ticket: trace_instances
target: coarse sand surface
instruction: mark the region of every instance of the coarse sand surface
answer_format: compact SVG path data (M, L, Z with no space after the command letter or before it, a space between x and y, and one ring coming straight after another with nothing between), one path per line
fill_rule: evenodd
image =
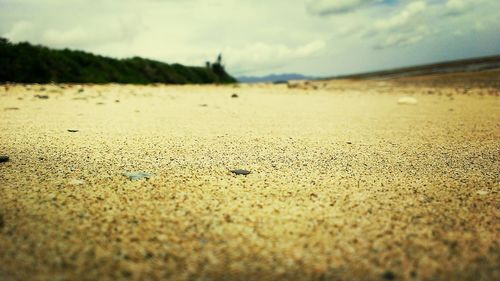
M0 90L0 154L9 156L9 162L0 163L0 281L19 280L500 280L499 209L500 104L497 89L440 87L436 88L401 86L387 82L338 81L317 86L257 85L222 86L28 85L3 85ZM238 175L230 170L247 170L249 175Z

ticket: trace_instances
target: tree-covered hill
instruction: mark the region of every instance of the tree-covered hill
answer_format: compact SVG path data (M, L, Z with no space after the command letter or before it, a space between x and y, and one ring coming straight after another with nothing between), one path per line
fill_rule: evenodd
M56 50L37 45L32 45L26 42L14 44L3 38L0 38L0 82L37 83L127 83L139 84L154 83L183 84L230 83L237 82L234 78L227 74L219 58L214 64L207 63L205 67L198 67L184 66L180 64L168 64L138 57L123 59L114 59L81 51L67 50Z

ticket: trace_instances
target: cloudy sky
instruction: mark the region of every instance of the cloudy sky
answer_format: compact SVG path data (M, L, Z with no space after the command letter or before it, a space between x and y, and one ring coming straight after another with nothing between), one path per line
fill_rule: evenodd
M0 35L14 42L27 41L57 48L79 49L119 58L135 56L140 56L170 63L177 62L190 65L203 65L208 60L214 61L217 55L221 51L228 71L235 76L293 72L316 76L337 75L462 58L500 54L500 1L495 0L235 0L0 0Z

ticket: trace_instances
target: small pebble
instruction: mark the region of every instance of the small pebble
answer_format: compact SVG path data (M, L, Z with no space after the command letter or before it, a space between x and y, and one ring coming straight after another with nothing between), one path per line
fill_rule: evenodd
M33 96L38 98L41 99L47 99L50 97L47 95L40 95L36 94L38 95Z
M85 181L77 179L74 179L70 181L69 184L72 185L82 185L86 182Z
M8 162L9 160L9 156L5 155L0 155L0 163L4 162Z
M19 108L17 107L8 107L3 109L7 111L8 110L19 110Z
M80 130L76 129L69 129L66 131L71 132L77 132Z
M140 172L124 172L123 175L127 177L131 180L137 180L144 179L149 179L152 175L148 173Z
M238 98L239 97L238 94L234 93L231 95L231 98Z
M251 173L250 171L242 169L238 169L234 170L229 170L233 173L237 175L247 175Z

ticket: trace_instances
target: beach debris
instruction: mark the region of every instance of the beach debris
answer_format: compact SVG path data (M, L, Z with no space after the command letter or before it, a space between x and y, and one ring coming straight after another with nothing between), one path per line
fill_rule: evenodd
M237 175L245 175L245 176L251 173L250 171L242 169L234 169L236 170L231 170L229 171Z
M408 97L402 97L398 99L398 104L403 105L413 105L417 104L417 100L416 98L407 96Z
M234 93L231 95L231 98L238 98L239 97L238 94Z
M478 195L483 196L488 194L488 191L482 190L480 190L476 192Z
M148 173L142 172L125 172L121 174L127 177L131 180L149 179L149 178L153 175Z
M5 155L0 155L0 163L7 162L9 161L9 156Z
M352 144L352 142L348 141L349 142L345 142L348 144Z
M17 107L7 107L3 109L7 111L8 110L19 110L19 108Z
M38 94L33 97L35 97L41 99L47 99L50 97L47 95L38 95Z
M287 87L290 89L309 90L312 89L316 90L319 87L310 83L312 82L308 81L289 81L287 82Z
M66 131L71 132L77 132L80 130L76 129L69 129Z

